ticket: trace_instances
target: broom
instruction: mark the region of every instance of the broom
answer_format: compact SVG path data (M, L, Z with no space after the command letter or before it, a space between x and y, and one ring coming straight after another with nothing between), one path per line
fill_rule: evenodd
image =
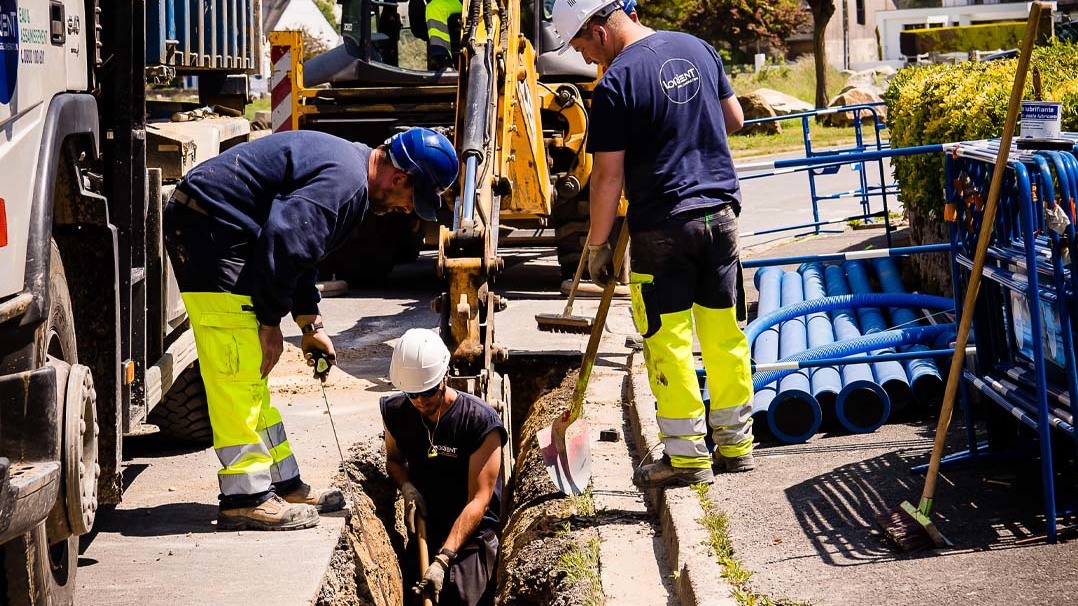
M940 547L952 545L935 526L930 517L946 436L951 419L960 379L983 269L989 244L1007 160L1022 98L1033 46L1040 23L1041 13L1047 5L1034 1L1031 5L996 161L985 207L959 325L955 347L922 496L916 508L908 500L895 509L878 515L876 519L888 538L904 551L916 551L935 546Z
M536 314L537 327L541 331L559 333L582 334L590 334L592 330L593 318L572 315L573 305L588 255L587 247L585 246L581 253L566 306L561 314Z

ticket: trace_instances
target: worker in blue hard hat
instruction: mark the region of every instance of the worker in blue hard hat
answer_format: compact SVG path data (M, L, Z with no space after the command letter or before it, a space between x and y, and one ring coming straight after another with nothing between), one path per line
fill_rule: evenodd
M316 263L345 240L369 213L414 212L424 220L435 220L443 192L456 180L459 160L447 138L429 129L416 128L397 134L376 149L315 131L285 132L239 145L195 167L176 188L163 213L165 243L194 334L207 399L215 449L221 463L218 530L287 530L311 527L318 523L318 513L340 509L345 504L339 489L314 489L301 480L298 463L289 443L279 411L270 404L268 376L283 352L282 317L290 313L302 332L301 348L311 364L321 358L332 364L336 353L319 314Z
M751 406L753 393L748 342L737 321L745 316L737 233L742 196L726 136L742 127L744 115L715 48L685 33L651 30L625 11L624 0L555 0L551 18L566 47L605 69L593 92L587 145L594 156L590 184L589 274L601 286L614 279L613 253L608 241L623 190L628 202L627 224L632 239L630 290L634 320L644 339L645 360L657 409L657 421L665 452L658 461L638 467L633 480L641 488L713 483L715 468L729 473L754 470ZM695 372L694 340L698 341L710 388L710 412L705 410ZM710 453L705 440L709 425L716 449Z

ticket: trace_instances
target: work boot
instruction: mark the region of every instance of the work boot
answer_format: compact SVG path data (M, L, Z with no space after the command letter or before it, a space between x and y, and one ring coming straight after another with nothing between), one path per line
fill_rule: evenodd
M713 465L718 471L724 471L730 473L737 473L750 471L756 468L754 456L750 453L735 457L726 457L721 454L717 447L712 453Z
M280 493L281 497L289 503L305 504L313 506L319 514L337 511L343 508L345 504L345 500L341 491L335 487L321 490L316 490L306 483L300 482L294 489L286 493Z
M655 488L685 486L696 484L711 484L714 480L714 475L710 467L698 468L685 468L673 467L669 458L664 455L659 461L638 467L634 473L633 482L640 488Z
M293 504L287 502L274 493L267 500L256 506L232 508L219 508L217 530L295 530L313 527L318 524L319 518L318 513L313 506L305 504Z

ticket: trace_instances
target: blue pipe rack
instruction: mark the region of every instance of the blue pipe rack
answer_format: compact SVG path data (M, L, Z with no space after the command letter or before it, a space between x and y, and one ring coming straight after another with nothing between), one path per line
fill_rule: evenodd
M1055 457L1052 449L1068 442L1078 450L1078 436L1073 423L1078 413L1078 373L1075 360L1073 326L1078 319L1078 274L1071 263L1078 258L1074 202L1078 197L1078 162L1073 151L1025 151L1011 148L1005 167L995 165L998 141L980 141L961 145L945 160L946 214L949 225L955 302L960 306L971 269L990 179L994 170L1006 170L973 324L977 351L974 368L963 369L963 389L959 394L967 419L969 451L957 455L958 460L975 458L1007 446L990 440L985 446L976 442L971 430L976 420L966 393L969 388L985 396L982 401L998 406L1030 430L1027 434L1037 444L1040 462L1046 538L1053 543L1058 537ZM1070 440L1053 441L1053 431ZM1067 134L1074 143L1078 137Z

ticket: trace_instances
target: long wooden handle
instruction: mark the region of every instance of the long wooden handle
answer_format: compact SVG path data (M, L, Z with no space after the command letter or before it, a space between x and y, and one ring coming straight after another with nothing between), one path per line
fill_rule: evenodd
M424 517L416 513L415 523L419 557L419 574L421 579L429 566L429 552L426 537L426 527ZM423 599L423 606L432 606L432 601L427 592L424 592Z
M610 281L604 289L603 295L593 323L592 330L579 373L568 417L564 420L566 424L573 422L580 416L584 398L584 393L590 380L590 376L609 310L617 283L616 275L620 273L629 239L629 229L628 222L624 221L615 247L613 260L614 270Z
M934 442L919 509L927 515L931 509L946 437L952 415L962 371L975 306L992 231L1002 182L1021 103L1035 39L1038 33L1042 10L1048 5L1034 1L1031 5L996 161L987 201L985 206L970 277L964 299L954 352L936 431Z
M563 316L571 316L574 302L577 292L588 257L587 239L585 245L581 252L571 288L565 308L563 312Z

